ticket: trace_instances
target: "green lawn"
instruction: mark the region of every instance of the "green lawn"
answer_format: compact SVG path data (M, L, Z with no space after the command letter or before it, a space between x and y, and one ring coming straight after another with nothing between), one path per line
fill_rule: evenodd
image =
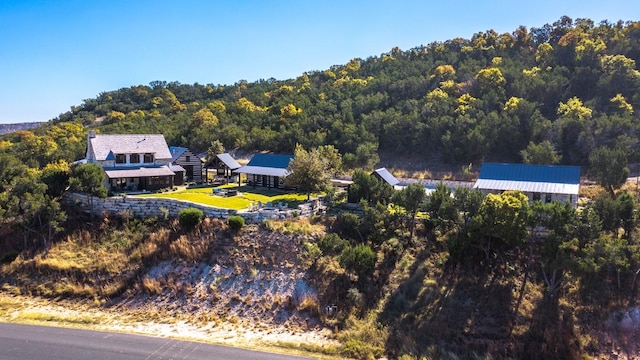
M213 187L206 187L181 190L164 193L159 193L139 195L134 195L137 197L144 197L167 198L182 200L208 205L220 208L239 210L249 208L252 202L256 204L259 202L266 204L270 202L275 206L279 202L290 205L290 207L294 207L298 204L306 200L306 194L296 193L283 193L279 191L270 191L264 188L254 188L246 186L239 187L231 185L221 186L219 188L230 188L238 190L240 194L236 196L228 197L218 196L213 194Z

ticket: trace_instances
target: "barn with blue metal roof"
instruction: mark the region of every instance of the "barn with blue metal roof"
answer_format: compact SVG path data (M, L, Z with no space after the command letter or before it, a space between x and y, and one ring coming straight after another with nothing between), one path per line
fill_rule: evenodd
M481 168L479 178L473 187L487 193L498 193L509 190L516 190L525 193L531 202L538 200L544 202L562 201L569 202L576 208L577 204L580 182L580 166L575 166L497 163L484 163Z

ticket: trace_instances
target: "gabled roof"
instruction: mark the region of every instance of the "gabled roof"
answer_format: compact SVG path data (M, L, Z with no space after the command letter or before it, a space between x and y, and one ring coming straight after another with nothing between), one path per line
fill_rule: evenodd
M285 169L288 167L289 163L294 157L293 155L269 154L255 154L246 166L267 167Z
M399 180L392 175L385 167L377 169L372 173L372 175L376 175L389 184L389 185L394 186L398 184Z
M235 170L235 172L240 173L272 176L285 177L290 174L287 170L289 163L294 157L293 155L265 154L255 154L247 165Z
M484 163L481 168L478 180L474 186L476 188L490 190L517 190L527 192L566 194L578 194L580 179L580 167L576 166L546 165L522 164L496 163Z
M153 153L156 159L166 159L168 160L172 157L164 137L162 134L96 134L95 137L89 139L90 143L90 147L93 151L94 156L97 161L106 160L110 152L116 153L135 154Z
M170 152L172 157L171 161L173 162L181 156L187 151L188 151L188 148L184 147L180 147L172 146L168 148Z
M216 157L228 167L229 169L234 170L240 168L241 166L231 155L227 153L222 153L224 154L218 154Z

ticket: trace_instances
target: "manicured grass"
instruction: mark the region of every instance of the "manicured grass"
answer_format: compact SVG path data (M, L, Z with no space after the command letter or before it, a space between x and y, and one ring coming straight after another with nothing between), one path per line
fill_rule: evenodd
M213 187L194 188L165 193L147 194L134 196L143 197L168 198L187 201L222 208L239 210L249 208L252 202L256 204L260 202L264 204L271 203L275 205L279 202L294 205L306 200L306 194L296 193L283 193L278 191L261 188L254 188L246 186L239 187L230 185L219 187L222 188L229 188L238 190L240 194L236 196L228 197L218 196L213 194Z

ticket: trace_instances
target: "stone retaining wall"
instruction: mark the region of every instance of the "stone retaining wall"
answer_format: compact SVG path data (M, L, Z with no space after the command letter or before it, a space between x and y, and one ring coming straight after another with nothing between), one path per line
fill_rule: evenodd
M238 215L243 217L247 223L259 223L267 219L279 220L298 216L307 217L311 216L318 207L317 201L299 205L297 209L263 207L251 210L241 210L223 209L181 200L161 198L146 198L115 196L102 199L93 197L91 206L88 196L84 194L67 192L63 197L63 203L68 206L75 206L84 212L102 216L109 214L120 215L128 212L133 216L142 218L157 217L164 217L166 212L170 218L177 217L180 211L187 208L197 208L203 211L206 217L213 218L226 219L232 215Z

